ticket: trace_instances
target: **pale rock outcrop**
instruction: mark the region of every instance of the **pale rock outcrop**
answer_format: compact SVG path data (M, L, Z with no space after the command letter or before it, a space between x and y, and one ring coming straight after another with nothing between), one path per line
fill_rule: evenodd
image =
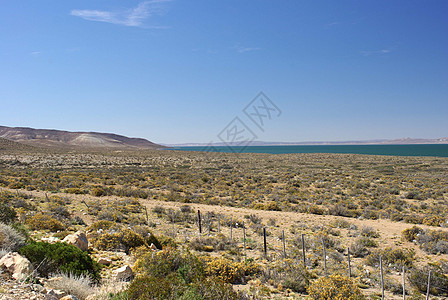
M88 249L88 240L85 233L80 231L77 231L76 233L66 236L62 241L77 247L83 251L87 251Z
M21 280L25 279L28 275L32 273L32 266L29 260L16 252L10 252L4 256L0 260L0 269L3 269L12 274L12 277L17 280Z
M125 281L131 280L133 276L133 272L131 268L127 265L124 266L114 271L116 279L118 280Z

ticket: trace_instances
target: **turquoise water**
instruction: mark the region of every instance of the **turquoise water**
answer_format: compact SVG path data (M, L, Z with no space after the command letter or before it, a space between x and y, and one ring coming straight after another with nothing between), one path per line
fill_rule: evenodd
M273 146L249 146L245 147L237 146L228 147L224 146L206 147L199 146L183 147L169 148L172 150L195 151L227 152L246 153L266 153L275 154L298 153L346 153L357 154L380 155L403 156L425 156L448 157L448 144L414 144L410 145L303 145Z

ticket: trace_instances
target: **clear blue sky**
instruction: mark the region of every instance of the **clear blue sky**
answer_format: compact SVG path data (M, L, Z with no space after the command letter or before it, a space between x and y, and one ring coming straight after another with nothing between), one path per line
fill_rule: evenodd
M448 1L378 0L355 1L205 0L142 1L124 0L48 0L44 1L1 0L0 16L0 125L87 131L110 132L144 138L161 143L201 142L218 141L217 135L236 115L255 132L259 140L272 141L348 140L411 137L434 138L448 135ZM261 90L281 109L282 114L266 123L262 133L241 111Z

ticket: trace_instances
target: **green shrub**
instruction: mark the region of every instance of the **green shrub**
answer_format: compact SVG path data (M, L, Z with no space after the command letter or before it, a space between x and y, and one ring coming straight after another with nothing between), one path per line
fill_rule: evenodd
M331 275L328 277L323 277L317 280L312 282L309 286L307 290L311 298L317 300L360 300L365 299L361 291L353 281L349 278L337 274L335 275Z
M100 250L124 250L127 254L131 249L143 246L149 247L152 243L156 248L161 249L162 247L160 243L156 237L150 232L146 226L136 226L132 229L124 229L122 228L115 232L105 232L101 234L93 241L93 245Z
M135 270L140 274L137 278L133 280L126 292L129 299L208 299L212 300L219 299L237 299L237 295L233 290L231 285L225 283L220 279L216 277L207 277L201 261L195 256L189 252L174 250L176 249L167 248L159 252L144 254L138 259L135 265Z
M75 275L76 276L84 275L89 276L94 280L99 280L99 265L91 258L89 254L72 245L70 245L63 243L56 243L52 244L45 242L33 242L24 246L19 249L19 253L29 259L40 276L46 277L50 274L58 272Z

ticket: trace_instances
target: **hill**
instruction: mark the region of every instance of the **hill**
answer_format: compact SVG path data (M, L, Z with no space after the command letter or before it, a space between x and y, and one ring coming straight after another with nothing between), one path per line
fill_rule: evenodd
M0 151L5 150L28 150L35 149L34 147L16 142L7 139L1 138L0 139Z
M157 149L164 148L164 146L159 145L142 138L131 138L124 136L110 133L88 132L72 132L59 130L39 129L20 127L12 127L0 126L0 138L25 144L34 146L53 147L61 148L74 147L101 149Z

